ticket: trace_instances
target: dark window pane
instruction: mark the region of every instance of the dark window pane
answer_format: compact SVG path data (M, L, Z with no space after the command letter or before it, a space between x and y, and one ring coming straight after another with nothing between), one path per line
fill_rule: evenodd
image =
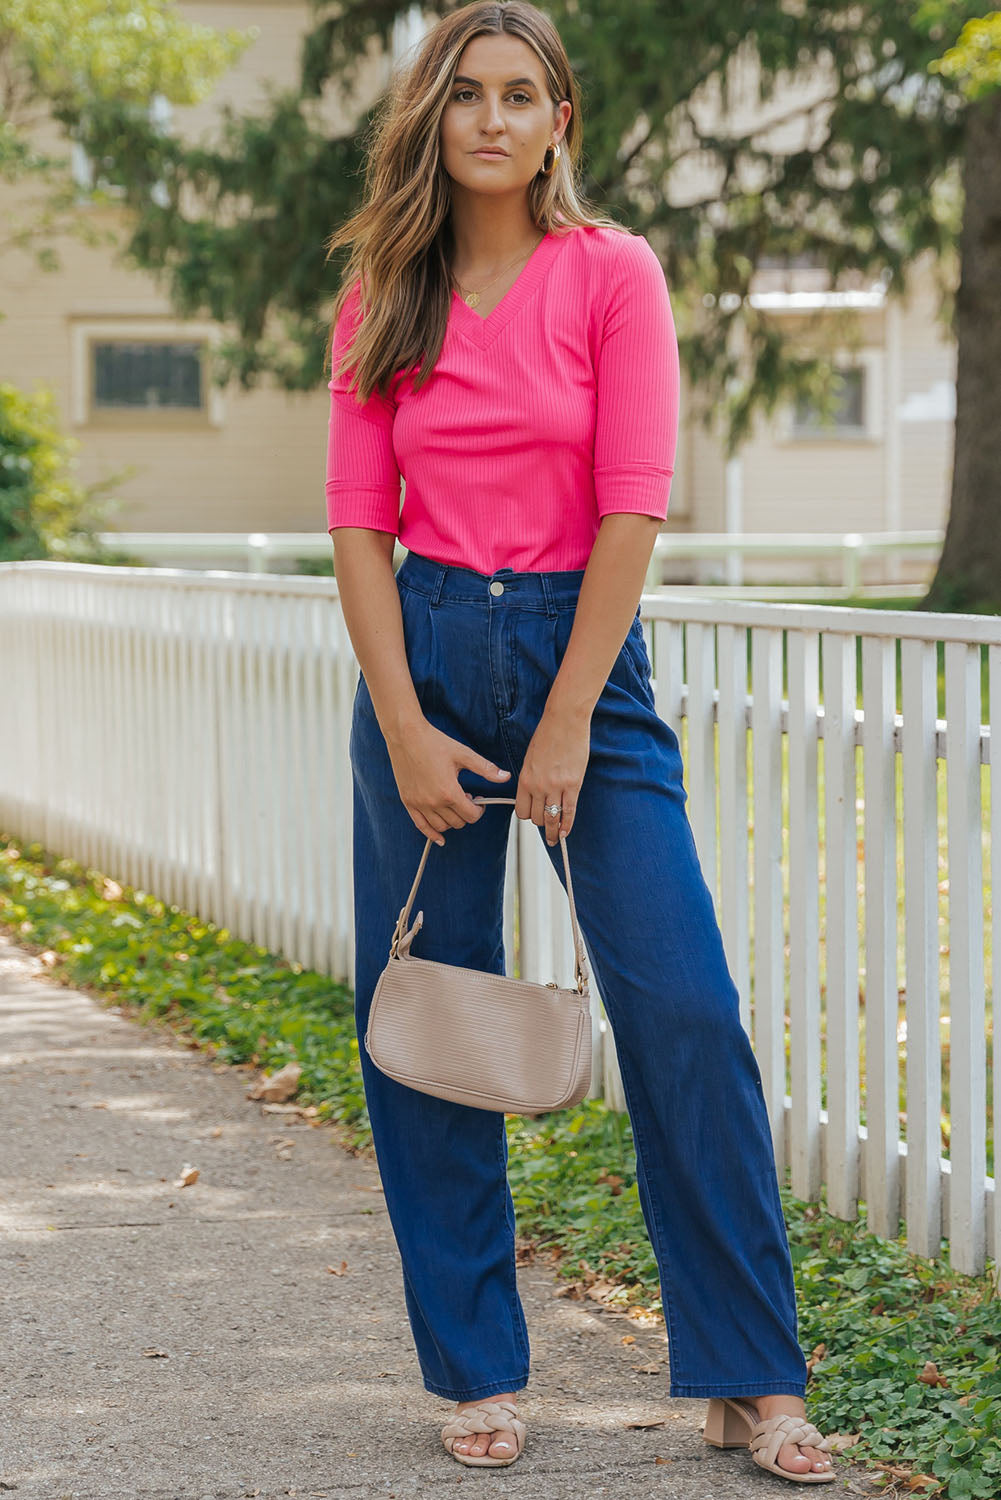
M95 345L95 406L99 408L173 408L198 409L202 407L200 345L196 342L136 342L116 340Z
M821 432L831 430L861 430L864 426L864 368L858 367L839 372L841 376L840 388L836 395L833 416L833 428L822 422L814 404L805 396L798 397L795 404L794 429L799 432Z

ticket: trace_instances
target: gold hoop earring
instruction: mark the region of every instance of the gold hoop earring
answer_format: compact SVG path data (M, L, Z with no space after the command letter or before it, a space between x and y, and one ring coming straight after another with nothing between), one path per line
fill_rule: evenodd
M561 149L558 143L552 143L546 150L540 170L540 175L549 176L555 171L556 162L561 154ZM551 165L547 168L545 163L550 149L554 153Z

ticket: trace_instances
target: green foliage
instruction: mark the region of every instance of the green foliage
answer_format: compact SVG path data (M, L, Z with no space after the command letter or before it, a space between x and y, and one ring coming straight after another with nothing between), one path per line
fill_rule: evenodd
M260 35L260 29L218 31L187 21L173 0L4 0L1 38L11 52L13 67L32 83L37 95L61 105L85 106L102 97L144 105L155 91L180 104L197 104L211 91L218 79Z
M964 93L970 100L976 100L996 91L1001 85L1001 11L968 20L954 45L947 50L943 57L930 65L933 71L958 82ZM927 9L934 12L942 8L943 0L932 0Z
M80 444L60 431L53 392L43 386L30 396L8 383L0 383L0 561L15 561L36 558L53 558L63 561L110 561L110 554L102 550L97 531L108 526L107 515L110 503L103 495L118 476L91 487L82 487L71 474L72 456Z
M37 145L37 126L46 109L71 139L84 140L88 118L113 106L124 127L115 141L114 160L151 191L155 182L132 151L131 120L152 129L150 115L156 97L184 106L199 103L260 33L258 29L220 32L185 20L172 0L4 0L0 21L0 62L4 78L4 116L0 124L0 181L29 184L36 189L27 200L32 213L23 220L8 216L0 250L14 248L33 255L40 270L61 269L54 243L65 236L91 247L116 246L118 231L97 225L85 207L118 202L109 192L98 154L97 180L87 189L74 179L70 156L53 154Z
M992 1273L966 1278L950 1269L947 1254L932 1262L867 1232L864 1216L851 1225L792 1195L784 1185L780 1188L797 1286L800 1344L815 1359L807 1395L808 1413L825 1431L860 1435L849 1456L896 1477L914 1476L913 1491L961 1500L984 1500L1001 1492L1001 1313ZM226 1062L276 1068L294 1059L304 1068L298 1099L337 1124L349 1149L371 1150L371 1134L363 1095L351 991L138 890L123 889L99 873L0 835L0 921L20 943L55 954L54 972L149 1020L166 1022ZM569 1293L597 1292L605 1305L661 1312L658 1272L640 1211L630 1119L593 1100L539 1119L508 1117L509 1173L523 1254L549 1254Z
M576 1108L532 1120L508 1117L509 1179L520 1230L545 1247L559 1264L557 1274L578 1283L591 1277L618 1282L617 1293L609 1299L615 1306L642 1304L657 1312L660 1308L656 1262L640 1214L631 1128L627 1114L611 1110L602 1101L586 1100Z
M991 1497L1001 1492L1001 1309L993 1270L973 1279L951 1271L946 1244L940 1261L930 1261L908 1253L902 1240L888 1242L867 1234L864 1219L849 1225L783 1193L800 1306L800 1341L807 1350L823 1343L827 1352L814 1369L811 1391L813 1419L830 1430L858 1432L868 1458L936 1477L941 1487L935 1491L956 1500L966 1496Z
M313 576L334 577L333 556L329 558L309 557L301 557L294 559L293 572L298 575Z

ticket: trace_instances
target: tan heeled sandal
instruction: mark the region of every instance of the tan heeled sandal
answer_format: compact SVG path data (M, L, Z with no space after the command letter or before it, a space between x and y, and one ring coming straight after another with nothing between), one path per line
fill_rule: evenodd
M778 1451L786 1444L805 1444L829 1452L830 1444L814 1425L804 1418L788 1414L779 1414L759 1421L754 1405L737 1398L710 1398L703 1433L704 1440L718 1448L749 1447L755 1462L764 1469L794 1482L828 1482L835 1478L835 1470L795 1472L782 1467L777 1462Z
M470 1466L504 1466L513 1463L522 1455L527 1430L525 1423L518 1417L515 1403L508 1401L485 1401L454 1414L442 1430L442 1440L446 1449L457 1461ZM455 1451L454 1442L483 1433L493 1433L508 1429L514 1433L517 1444L516 1452L507 1457L492 1456L488 1453L481 1456L473 1456Z

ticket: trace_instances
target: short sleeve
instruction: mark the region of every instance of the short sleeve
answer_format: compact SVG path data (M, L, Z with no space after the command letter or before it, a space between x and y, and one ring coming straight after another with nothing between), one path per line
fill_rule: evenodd
M661 264L648 241L641 235L617 235L617 252L610 270L596 366L596 409L594 451L594 484L599 518L610 512L635 512L666 519L676 452L679 415L680 373L678 346L666 280Z
M326 467L326 501L328 532L339 526L363 527L398 534L401 477L393 447L394 402L375 391L364 404L348 389L351 370L340 376L334 374L328 383L331 399ZM332 344L332 368L334 372L355 329L360 303L360 282L355 283L345 300L335 326Z

